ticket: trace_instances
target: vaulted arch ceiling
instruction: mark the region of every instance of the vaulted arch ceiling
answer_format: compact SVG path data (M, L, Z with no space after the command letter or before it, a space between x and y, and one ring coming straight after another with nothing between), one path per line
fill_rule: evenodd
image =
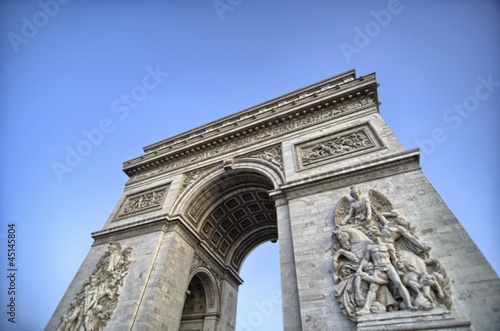
M261 174L255 172L243 170L239 170L226 173L207 184L203 192L197 195L188 213L191 219L197 220L199 234L207 247L224 261L224 263L238 271L245 257L258 245L263 242L277 239L277 226L275 206L268 192L274 188L272 182Z

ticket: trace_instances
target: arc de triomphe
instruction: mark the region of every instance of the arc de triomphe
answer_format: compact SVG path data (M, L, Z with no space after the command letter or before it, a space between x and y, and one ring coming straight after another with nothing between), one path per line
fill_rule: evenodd
M500 325L500 283L496 274L422 172L419 163L419 150L406 150L380 116L375 73L357 78L354 71L349 71L176 136L145 147L143 156L124 162L123 170L129 177L122 196L102 229L93 233L94 243L47 326L46 330L234 330L239 285L243 282L238 274L243 260L258 245L267 241L279 241L284 324L286 330L380 330L383 326L385 330L491 330Z

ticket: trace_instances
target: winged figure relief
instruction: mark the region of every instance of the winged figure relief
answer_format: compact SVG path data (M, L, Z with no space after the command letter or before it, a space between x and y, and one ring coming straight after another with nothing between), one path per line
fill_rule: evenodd
M350 198L344 195L337 201L334 211L334 229L332 233L335 288L335 295L342 310L351 320L356 321L358 316L375 313L383 313L388 311L430 309L440 305L451 308L451 282L442 264L436 259L430 257L430 247L417 236L417 229L397 213L391 201L382 193L374 189L369 189L367 197L363 197L358 186L350 186Z

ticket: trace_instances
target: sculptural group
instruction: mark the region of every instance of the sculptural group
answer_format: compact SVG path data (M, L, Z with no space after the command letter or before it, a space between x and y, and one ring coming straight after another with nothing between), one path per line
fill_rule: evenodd
M451 305L451 283L444 269L439 261L430 257L431 248L419 239L413 226L395 211L389 199L376 190L369 190L369 197L362 197L359 187L352 186L350 191L351 199L343 196L337 203L334 214L335 228L332 234L334 258L335 295L343 311L351 320L356 321L359 316L398 310L429 310L441 304L449 309Z
M56 331L98 331L103 330L116 307L123 283L123 278L126 276L128 268L131 262L131 254L132 248L128 247L122 250L121 245L117 242L110 242L108 249L98 262L94 271L82 288L77 294L75 299L71 303L68 312L61 317L61 321Z

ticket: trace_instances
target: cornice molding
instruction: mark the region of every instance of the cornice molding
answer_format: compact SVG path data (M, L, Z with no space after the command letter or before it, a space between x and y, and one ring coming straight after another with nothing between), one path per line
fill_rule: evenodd
M260 140L278 136L311 125L321 122L372 106L378 106L377 85L374 74L369 75L355 79L355 72L351 71L286 95L185 133L145 147L143 156L125 162L123 166L124 173L131 177L131 181L135 181L195 162L219 153L233 150ZM359 104L363 99L366 104Z
M290 182L280 187L289 200L318 192L322 192L337 188L344 187L402 173L421 169L419 162L420 153L418 149L406 151L384 157L374 161L372 160L344 168Z
M168 220L163 216L158 216L140 220L135 222L125 224L111 227L98 231L92 232L91 237L95 240L93 245L96 245L114 240L121 240L126 238L133 237L149 233L162 231L166 231L168 227Z
M282 113L274 113L272 117L268 116L250 121L244 125L239 122L225 126L227 131L217 136L206 137L202 140L196 138L191 133L193 143L184 142L185 147L164 147L158 144L157 149L136 159L128 161L124 164L124 172L131 177L129 182L134 182L178 168L207 159L214 156L218 156L222 153L230 152L255 143L277 137L311 126L359 111L371 107L377 107L376 87L375 76L371 75L357 80L348 84L356 87L356 90L344 91L345 93L334 93L330 95L319 97L320 99L293 107ZM224 124L228 120L222 120L218 122ZM189 132L184 136L190 136Z
M353 81L356 79L354 70L353 70L297 90L271 100L249 108L207 124L198 128L144 147L144 152L146 153L195 139L199 135L205 135L210 132L223 130L229 128L233 125L242 123L246 120L254 121L258 117L262 117L269 114L273 115L276 111L280 111L291 107L296 104L303 103L317 96L331 93L332 89L337 90L344 89L351 86Z

